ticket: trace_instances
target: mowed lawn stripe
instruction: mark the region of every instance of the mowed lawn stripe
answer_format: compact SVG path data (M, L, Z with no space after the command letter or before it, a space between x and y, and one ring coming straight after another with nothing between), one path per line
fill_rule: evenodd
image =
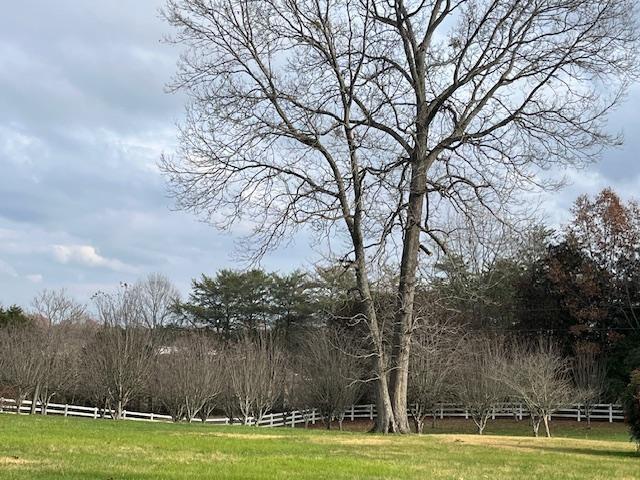
M72 419L56 417L18 416L0 414L0 479L192 479L205 478L236 479L257 478L272 479L289 478L312 479L522 479L533 478L556 479L640 479L640 459L633 444L627 441L623 425L596 425L588 431L573 424L555 424L556 435L572 437L547 439L508 435L476 435L449 433L397 437L348 432L280 428L268 429L235 426L225 427ZM512 433L525 425L514 426L505 422L491 426L494 433Z

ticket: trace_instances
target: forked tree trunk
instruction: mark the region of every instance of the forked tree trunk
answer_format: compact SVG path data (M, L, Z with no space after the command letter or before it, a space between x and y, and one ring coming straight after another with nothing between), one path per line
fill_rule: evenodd
M400 433L410 433L407 411L407 390L411 340L413 329L414 302L416 285L416 275L420 245L420 239L425 191L426 191L426 159L421 159L419 148L415 156L419 159L413 165L407 214L407 226L404 233L403 244L393 337L392 361L393 369L391 373L391 392L392 406L395 420Z
M488 421L488 416L482 415L481 416L477 418L473 418L474 422L475 423L477 428L477 432L479 435L483 435Z
M531 418L531 422L534 435L537 438L539 435L539 427L541 422L541 418L537 417L536 417L532 415Z

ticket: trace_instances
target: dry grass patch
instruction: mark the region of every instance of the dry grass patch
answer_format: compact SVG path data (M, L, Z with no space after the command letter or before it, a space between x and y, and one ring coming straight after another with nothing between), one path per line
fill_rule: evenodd
M284 435L270 434L263 434L255 433L257 434L247 433L239 433L217 432L211 432L209 433L202 433L202 435L231 438L237 439L254 440L261 440L284 439L288 438Z
M353 437L327 436L313 436L304 440L311 443L327 445L326 444L334 445L357 446L372 446L389 445L397 443L397 439L390 437L373 436L367 437L361 436Z
M632 453L636 450L631 443L613 442L612 441L558 438L547 438L499 436L443 434L433 437L443 443L477 446L520 451L535 452L547 451L552 452L568 452L579 455L589 455L595 452Z
M0 456L0 468L9 467L17 467L35 465L41 465L43 462L40 461L27 459L16 456Z

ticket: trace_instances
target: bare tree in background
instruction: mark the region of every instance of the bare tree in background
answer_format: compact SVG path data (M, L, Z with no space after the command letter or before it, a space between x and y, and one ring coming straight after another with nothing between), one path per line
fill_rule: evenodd
M42 378L43 367L43 358L41 347L43 337L41 328L30 326L17 326L0 329L0 350L2 359L0 365L0 383L7 387L15 392L16 408L16 413L20 414L20 408L28 396L32 395Z
M603 360L600 356L595 345L589 344L578 345L572 364L572 373L575 386L577 399L584 407L588 427L591 428L591 413L594 407L602 398L606 389L606 366Z
M510 389L515 397L525 404L530 414L532 427L534 435L538 437L540 422L544 424L546 436L551 437L549 422L552 413L576 400L576 393L571 381L571 370L570 360L562 355L559 346L550 339L540 337L536 341L530 342L524 341L514 342L511 361L505 364L505 368L499 370L501 379L505 386Z
M225 361L229 384L232 396L245 424L252 422L256 426L283 396L285 373L287 360L284 352L269 334L255 336L245 335L232 346L228 348Z
M469 337L462 348L464 352L461 360L461 364L456 381L456 394L459 401L469 413L477 428L478 433L482 435L490 418L499 404L508 400L508 391L497 372L502 371L508 360L504 338L479 335L474 337Z
M76 301L68 295L64 289L58 290L50 290L44 289L32 300L32 306L35 314L48 322L49 326L70 323L78 323L83 322L86 318L87 313L85 305Z
M179 292L173 283L165 276L157 273L153 273L136 283L133 287L137 292L142 306L142 312L145 325L150 328L154 328L167 325L175 320L175 307L180 296Z
M348 336L335 329L328 328L323 331L309 331L305 339L298 364L301 379L300 394L304 399L303 404L308 407L317 408L322 416L324 422L327 429L331 429L332 421L336 418L341 431L346 410L357 402L362 395L363 385L363 360Z
M46 326L42 329L42 343L41 348L43 367L40 378L34 389L31 408L32 415L36 412L37 403L39 399L42 405L42 413L46 413L46 407L53 397L62 390L71 387L77 379L78 372L76 363L78 358L77 352L71 350L72 346L65 343L65 328L82 323L87 319L87 313L86 306L70 297L64 289L56 290L50 290L44 289L33 299L32 304L34 315L46 322Z
M144 305L136 289L125 288L117 294L100 293L94 297L99 318L102 325L85 348L85 368L91 372L96 391L106 395L105 402L114 410L113 419L122 419L122 412L130 400L147 386L157 352L157 333L145 326Z
M71 333L71 324L62 324L50 327L43 333L42 338L41 350L43 366L34 399L39 399L41 406L41 413L46 416L48 405L54 397L61 394L67 394L74 391L80 378L81 343Z
M213 406L213 401L220 394L222 377L221 370L224 361L221 357L222 352L217 344L205 334L197 333L191 333L179 339L163 349L158 356L155 370L153 383L157 397L168 410L174 421L180 421L183 417L190 423L208 405L207 416Z
M163 13L175 30L174 41L185 46L173 88L185 91L190 100L177 154L161 163L181 207L224 229L241 220L253 222L253 258L275 248L304 225L317 231L316 239L342 237L348 247L341 257L355 265L358 291L368 329L377 383L378 431L409 432L406 397L417 267L420 251L432 251L445 243L438 221L451 208L473 217L473 211L485 207L496 215L516 207L514 197L520 190L547 186L536 174L542 169L585 162L596 158L602 146L617 144L619 139L603 131L606 112L619 101L630 80L637 75L636 1L551 0L547 1L501 0L360 1L227 0L168 0ZM374 265L384 257L398 260L400 268L392 339L382 332L371 296L370 277ZM390 356L383 346L391 340Z
M444 322L426 322L419 326L413 337L413 341L409 373L408 394L408 403L415 425L416 432L422 434L426 417L432 415L435 420L437 406L443 402L453 399L455 392L455 377L460 367L463 355L461 349L464 336L460 327L449 325Z

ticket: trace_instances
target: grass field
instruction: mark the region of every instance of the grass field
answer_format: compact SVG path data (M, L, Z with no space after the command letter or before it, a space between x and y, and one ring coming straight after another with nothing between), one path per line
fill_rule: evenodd
M590 430L574 422L554 422L555 439L522 437L529 434L525 422L500 421L489 425L489 435L480 436L452 431L472 432L472 425L464 422L443 422L423 436L394 437L352 432L335 432L282 428L220 427L74 419L55 417L19 416L4 414L0 416L0 479L249 479L253 478L276 479L454 479L458 480L493 479L640 479L640 459L622 424L597 424Z

